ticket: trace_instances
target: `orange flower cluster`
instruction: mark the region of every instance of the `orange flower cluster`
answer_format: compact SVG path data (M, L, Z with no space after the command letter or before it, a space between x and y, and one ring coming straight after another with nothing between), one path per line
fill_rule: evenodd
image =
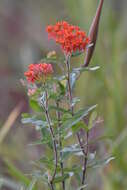
M87 36L85 32L83 31L77 26L70 25L70 24L64 21L60 21L62 22L58 22L54 25L51 25L47 26L46 31L48 32L49 38L53 39L57 42L56 43L60 44L62 49L66 54L70 54L77 51L81 51L85 50L86 46L89 44L90 40Z
M37 64L30 64L28 68L28 71L23 74L26 76L28 82L32 82L33 83L37 81L39 82L41 79L44 79L48 76L53 73L53 69L51 64L44 63L41 63Z

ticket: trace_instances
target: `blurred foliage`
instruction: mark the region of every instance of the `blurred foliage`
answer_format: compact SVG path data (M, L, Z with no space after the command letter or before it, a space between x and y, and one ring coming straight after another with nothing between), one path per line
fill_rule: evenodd
M92 180L90 179L93 184L90 188L95 190L98 186L95 185L95 179L99 185L99 189L106 190L126 190L127 184L127 166L126 162L127 158L127 153L126 149L127 145L127 121L126 116L127 110L126 106L127 104L126 100L127 90L126 83L127 79L126 74L127 46L126 41L127 25L126 23L127 15L126 11L127 1L106 0L104 4L96 50L91 65L100 65L101 69L95 74L83 74L77 84L77 92L80 88L80 95L82 98L82 106L96 103L100 104L98 109L100 117L104 118L104 134L113 137L106 145L107 152L113 153L116 158L107 168L98 172L96 170L91 175ZM45 52L50 49L55 49L59 51L59 47L54 47L53 43L47 45L48 40L44 30L45 24L54 22L59 19L63 19L71 21L76 24L80 25L84 29L88 31L90 24L95 13L98 1L92 0L69 0L37 1L27 1L9 0L11 1L0 0L0 22L1 26L0 37L0 46L1 50L0 57L0 92L1 98L0 103L1 107L0 116L0 127L6 119L7 116L19 100L25 100L24 94L17 80L21 77L25 67L30 63L39 60ZM26 146L28 139L34 139L36 135L32 130L28 129L28 133L26 130L20 128L20 123L16 122L5 141L0 146L0 175L9 176L9 171L7 167L3 162L5 157L14 162L26 174L30 169L29 161L34 159L44 152L39 148L36 150ZM77 62L78 65L84 60L84 56L81 55ZM98 175L102 177L101 181L98 181ZM10 97L10 91L13 96ZM26 105L25 110L28 109Z

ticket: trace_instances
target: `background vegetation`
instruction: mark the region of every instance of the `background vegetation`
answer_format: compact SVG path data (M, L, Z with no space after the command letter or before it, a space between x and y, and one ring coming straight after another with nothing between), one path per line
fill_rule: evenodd
M50 49L55 50L61 55L60 49L53 42L48 43L48 39L45 30L46 25L63 19L73 23L79 25L88 32L90 24L95 13L98 1L96 0L54 0L50 1L40 0L35 1L15 0L0 0L0 86L0 170L0 187L4 181L7 186L0 189L18 189L21 183L29 184L29 176L25 175L30 173L33 167L30 161L38 158L44 151L39 147L35 147L27 146L27 144L36 139L39 134L35 132L33 128L21 128L20 117L21 112L26 112L29 108L27 98L19 80L23 75L23 73L29 64L41 59ZM107 167L92 171L90 179L90 184L89 189L110 190L126 190L127 184L127 153L126 149L127 145L127 99L126 101L127 90L126 86L127 80L126 72L127 68L126 64L127 58L127 25L126 23L127 15L126 11L127 1L106 0L104 3L100 26L99 36L95 53L91 65L100 65L101 69L94 74L83 74L77 85L77 90L80 94L82 101L82 106L98 103L98 114L103 122L98 130L104 135L110 137L105 142L101 142L95 147L99 151L101 155L111 153L116 157ZM77 64L81 63L85 57L81 56L77 60Z

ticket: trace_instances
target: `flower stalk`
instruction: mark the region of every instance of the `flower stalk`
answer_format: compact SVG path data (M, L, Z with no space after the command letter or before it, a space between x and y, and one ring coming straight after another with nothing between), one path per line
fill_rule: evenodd
M62 159L62 145L61 134L60 130L61 126L61 116L60 111L59 111L57 111L57 115L58 125L59 137L59 141L60 155L60 162L61 172L61 176L64 176L64 165ZM62 186L63 190L65 190L65 182L63 179L62 184ZM59 104L59 100L58 102L57 100L56 105L58 109L59 110L59 106L60 108Z
M72 105L73 98L72 96L72 92L70 80L70 56L66 56L66 60L67 72L67 76L68 90L69 98L70 102L69 106L70 104L70 109L73 117L74 113L74 107ZM84 185L85 179L86 169L87 161L88 147L88 132L87 135L87 142L86 142L87 144L86 153L82 144L81 138L79 132L78 132L76 133L79 144L82 151L84 155L84 165L83 174L82 181L82 185Z
M55 162L55 167L51 180L50 179L51 190L54 190L53 184L56 174L58 162L58 157L57 148L57 144L54 133L52 126L51 121L49 114L48 107L48 93L45 87L46 104L44 105L46 105L45 108L45 113L48 125L49 125L50 132L52 139L53 143L53 147Z
M89 136L89 132L86 132L86 148L84 162L83 170L82 179L82 185L85 185L86 176L87 164L88 158L89 146L88 142ZM83 189L84 188L80 189L83 190Z

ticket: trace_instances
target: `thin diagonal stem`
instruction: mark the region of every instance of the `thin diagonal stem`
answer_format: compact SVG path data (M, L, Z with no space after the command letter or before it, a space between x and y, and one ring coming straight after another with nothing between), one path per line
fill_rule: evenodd
M70 107L72 115L73 117L74 113L74 107L72 105L73 98L72 95L71 83L70 78L70 57L68 56L66 56L66 60L67 74L68 89L69 96L70 106ZM81 141L80 135L77 131L77 135L76 133L78 141L81 149L85 157L86 157L85 151Z
M82 181L82 185L84 185L85 184L86 176L87 164L88 158L89 146L88 141L89 137L89 133L87 131L86 136L86 148L84 162L83 170ZM83 190L82 188L81 190Z
M73 101L72 94L71 86L70 77L70 57L68 56L66 56L66 60L67 74L68 88L69 98L70 104L70 108L72 113L72 117L74 114L74 107L72 105L72 99ZM77 133L77 135L78 141L84 155L85 155L85 154L82 144L79 133Z
M69 100L70 108L72 113L72 117L74 115L73 111L72 100L73 100L71 87L70 74L70 56L66 56L66 62L67 72L67 76L68 88Z
M50 184L51 190L54 190L53 184L51 182Z
M48 109L48 97L47 90L45 90L46 96L46 102L45 113L47 121L49 126L50 132L52 138L53 144L53 148L55 160L55 167L54 172L52 176L52 178L50 182L51 188L51 190L54 190L53 183L54 179L56 175L57 168L58 162L57 147L57 143L56 142L54 133L51 122Z
M61 126L60 119L61 121L61 116L60 111L57 111L57 116L58 124L59 136L59 140L60 154L60 161L61 159L60 163L61 171L61 175L64 176L64 167L62 159L62 151L61 153L62 147L62 143L60 130ZM62 186L63 190L65 190L65 181L63 180L62 182ZM59 108L59 101L56 102L57 108Z

